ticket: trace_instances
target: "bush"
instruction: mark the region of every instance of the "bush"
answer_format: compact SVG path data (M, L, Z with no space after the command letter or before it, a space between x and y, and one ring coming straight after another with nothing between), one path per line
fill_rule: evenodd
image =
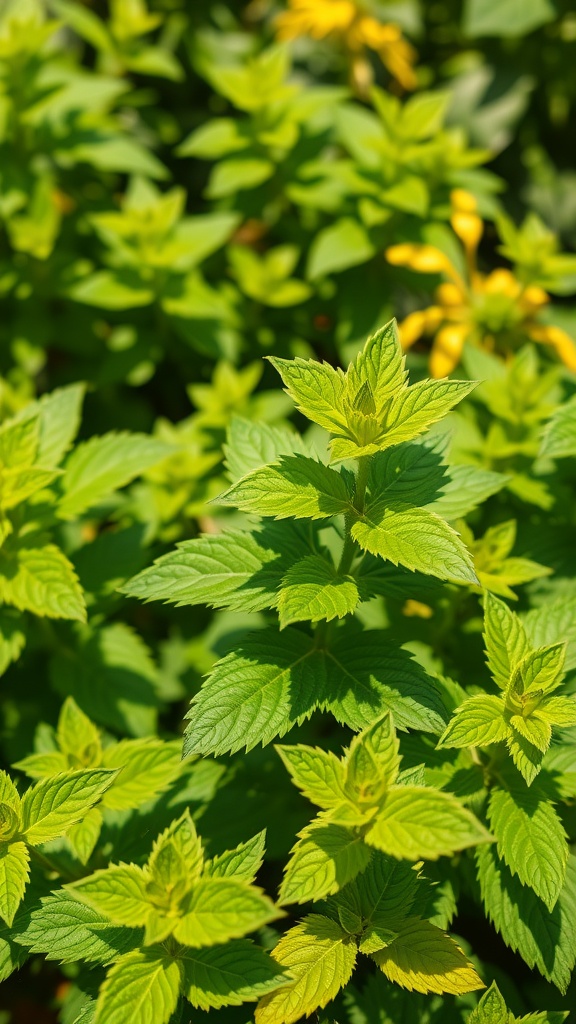
M0 354L0 653L3 768L0 772L0 1020L89 1024L189 1024L209 1013L222 1024L467 1024L557 1024L574 1016L576 944L576 576L573 559L576 437L576 192L565 143L576 87L573 65L574 13L563 1L297 0L190 4L182 0L0 0L0 183L2 320Z

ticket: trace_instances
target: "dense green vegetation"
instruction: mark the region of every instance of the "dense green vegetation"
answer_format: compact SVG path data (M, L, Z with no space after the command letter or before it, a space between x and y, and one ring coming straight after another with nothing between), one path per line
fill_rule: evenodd
M0 0L0 753L0 1024L198 1024L209 1015L224 1024L515 1024L576 1023L576 563L576 177L567 143L576 95L576 17L568 0L250 0Z

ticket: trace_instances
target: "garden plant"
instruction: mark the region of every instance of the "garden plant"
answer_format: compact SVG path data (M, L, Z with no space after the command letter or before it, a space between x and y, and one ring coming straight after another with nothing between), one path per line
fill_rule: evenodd
M0 1024L445 1024L576 1024L576 178L568 141L576 100L576 15L567 0L0 0Z

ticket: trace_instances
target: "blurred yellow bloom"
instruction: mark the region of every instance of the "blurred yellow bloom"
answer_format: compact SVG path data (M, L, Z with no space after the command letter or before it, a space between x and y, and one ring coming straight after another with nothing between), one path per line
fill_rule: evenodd
M349 52L352 59L352 75L358 85L365 88L370 84L370 69L364 57L364 50L369 49L377 53L390 73L404 89L414 89L417 83L413 68L416 58L416 51L403 37L397 25L382 23L366 12L357 0L288 0L288 9L278 16L276 23L278 39L289 40L306 35L318 40L331 36L338 38Z
M448 279L436 289L434 305L410 314L399 326L403 348L407 350L424 335L433 335L430 365L431 375L437 378L449 375L459 363L465 343L470 341L489 349L504 348L511 335L529 338L552 347L565 365L576 373L576 345L569 335L559 327L542 324L535 317L549 301L548 293L538 285L523 285L508 268L499 268L486 275L479 272L476 258L477 248L483 233L483 222L478 214L475 198L465 190L457 189L451 193L451 225L464 248L466 275L462 276L447 255L433 245L404 243L390 247L385 254L390 263L424 273L442 273Z

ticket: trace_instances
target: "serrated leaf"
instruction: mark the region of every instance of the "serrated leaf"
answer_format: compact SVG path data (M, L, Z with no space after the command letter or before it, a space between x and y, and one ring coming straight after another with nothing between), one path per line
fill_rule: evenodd
M72 883L67 887L73 898L87 904L112 923L134 927L144 925L151 909L151 901L147 893L148 875L137 865L119 865L100 870L78 882Z
M405 359L401 346L396 321L392 320L370 336L347 372L347 377L352 390L357 392L367 380L374 399L377 411L381 409L387 400L404 385L407 375L405 368Z
M493 695L479 694L467 699L458 708L438 743L438 747L454 747L485 746L505 740L508 735L508 725L505 716L505 704L502 698Z
M358 805L371 804L379 801L385 790L397 780L400 767L399 744L393 724L391 715L387 714L353 738L345 758L346 764L345 793Z
M12 605L22 611L30 611L40 616L86 621L86 611L83 593L72 565L60 549L49 543L35 543L33 537L26 538L5 544L0 551L0 600Z
M235 481L258 468L276 462L280 456L297 454L310 455L307 446L299 434L287 427L249 420L237 415L233 416L228 429L227 440L224 450L229 477Z
M484 624L484 637L489 670L500 689L507 689L514 670L528 649L528 644L523 626L518 618L505 603L486 592L484 602L485 613Z
M332 752L302 745L278 746L276 748L293 780L307 798L324 809L336 807L345 799L344 787L345 781L345 772L343 764Z
M230 505L243 511L278 519L293 517L317 519L328 518L346 511L350 506L350 496L344 477L337 471L302 455L281 456L276 464L256 470L241 479L219 497L218 502L224 505Z
M511 790L493 788L488 808L488 817L491 829L496 839L499 856L504 860L513 875L517 875L522 884L531 887L551 911L555 905L565 880L568 852L567 837L561 822L552 804L541 794L518 783Z
M293 977L294 981L261 998L255 1013L255 1024L290 1024L324 1006L333 999L349 980L355 965L356 947L346 932L334 922L320 915L309 915L298 925L285 934L273 951L273 959Z
M98 769L65 773L40 781L25 793L22 799L22 831L28 843L33 846L61 836L73 825L99 800L114 780L115 772Z
M119 772L112 785L103 798L103 806L116 810L124 810L137 807L165 790L181 771L181 745L179 741L169 742L152 738L138 740L123 740L106 748L103 755L103 767Z
M25 842L0 843L0 915L8 926L12 926L14 918L23 897L29 877L29 856Z
M548 693L557 688L562 682L564 675L566 644L564 642L529 651L517 665L512 680L512 688L523 694L542 691Z
M235 940L229 944L194 950L186 950L180 959L184 972L184 994L194 1007L205 1010L255 1001L266 993L287 982L287 978L283 972L265 952L248 940Z
M498 989L497 985L494 981L489 989L483 994L477 1006L468 1017L467 1024L510 1024L510 1016L504 1000Z
M185 754L234 752L244 746L248 749L282 735L297 721L309 716L317 703L318 671L322 676L322 659L309 638L296 630L288 629L280 633L273 628L248 637L237 649L219 662L194 700L188 717L190 721L185 738Z
M487 914L507 945L520 954L530 968L536 967L541 974L563 992L567 989L576 958L576 856L569 857L565 885L554 908L551 912L540 899L520 882L498 858L496 848L484 845L477 850L478 876L483 900Z
M204 856L202 844L188 809L182 816L171 823L155 841L148 865L152 879L158 889L158 896L167 891L172 892L181 883L186 892L198 879L202 871Z
M511 724L507 744L514 763L523 776L529 787L541 770L543 759L550 741L551 729L548 723L540 723L523 718L517 714L511 717ZM537 744L533 743L533 739L539 740ZM546 728L546 733L542 732L542 728Z
M102 826L102 816L98 808L91 808L81 821L71 827L67 834L68 841L75 856L85 865L90 858L98 841Z
M97 766L101 758L101 743L99 731L91 721L78 706L72 697L68 697L63 704L59 717L56 734L58 744L62 753L76 759L76 764L83 767Z
M276 601L276 589L287 566L282 551L259 541L258 536L231 530L224 534L213 536L204 536L181 542L175 550L157 560L150 568L144 570L121 588L123 593L146 601L161 600L179 607L201 603L220 608L224 607L245 611L256 611L273 606Z
M368 506L362 518L352 525L351 535L363 549L390 561L395 565L402 565L409 569L452 581L473 584L478 582L470 554L456 532L443 520L427 509L415 506L379 502Z
M303 903L312 900L319 900L336 892L344 886L367 866L371 853L358 831L338 824L313 823L302 831L299 839L292 851L280 889L280 904Z
M206 877L198 881L188 899L185 913L177 922L174 929L174 937L184 945L197 948L214 945L236 938L240 938L282 915L261 890L239 879L232 878Z
M4 469L0 475L0 506L5 510L9 510L20 504L37 492L49 486L59 474L59 470L48 470L35 467L19 469Z
M62 480L62 495L58 508L58 514L65 519L73 518L90 508L114 491L127 485L137 476L174 452L173 446L147 435L134 433L110 433L99 437L95 437L77 446L65 463L65 474Z
M382 927L397 927L411 912L419 894L422 883L412 865L404 860L398 860L373 849L369 864L361 874L336 895L334 901L339 908L345 908L366 924Z
M211 877L234 877L249 882L253 882L263 862L265 848L266 832L264 830L246 842L239 844L235 849L226 851L206 863L205 874Z
M463 994L483 987L482 981L458 945L448 936L428 921L411 918L404 924L397 939L380 951L372 954L372 958L391 981L409 990L424 993L438 993Z
M339 639L328 647L325 655L327 678L325 690L327 705L338 720L359 731L389 710L392 714L396 727L402 729L411 728L440 733L444 729L447 715L445 707L434 681L412 658L408 652L382 639L380 632L372 630L357 634L343 630Z
M0 462L4 468L19 468L31 466L36 459L39 440L39 420L37 414L27 419L12 418L0 425Z
M456 405L475 389L477 383L473 381L439 380L423 380L398 393L392 401L386 415L385 426L385 444L381 447L386 447L414 439L434 423L441 419Z
M345 419L341 410L345 381L343 372L334 368L328 364L304 359L298 357L292 360L281 359L276 357L268 357L273 366L277 370L286 386L286 390L298 409L309 419L330 431L339 430L345 427Z
M451 794L437 791L429 787L409 786L394 786L388 793L382 810L365 836L365 842L392 856L414 860L429 859L434 860L443 855L449 856L458 850L489 841L490 835L477 819Z
M571 727L576 725L576 698L570 697L552 696L552 697L542 699L533 713L532 717L541 720L554 726L565 727Z
M177 959L167 956L160 947L148 950L137 950L123 956L111 969L99 992L93 1024L125 1024L127 1006L132 1024L167 1024L177 1005L182 979L182 969Z
M115 960L129 949L141 943L141 931L112 925L108 919L91 907L78 901L67 890L61 890L41 900L15 934L16 941L29 949L31 953L43 953L48 960L56 960L66 963L73 963L80 959L92 962L107 964Z
M361 598L356 580L350 575L341 574L324 558L319 555L310 555L292 565L283 579L277 603L281 627L300 621L330 621L353 613Z

